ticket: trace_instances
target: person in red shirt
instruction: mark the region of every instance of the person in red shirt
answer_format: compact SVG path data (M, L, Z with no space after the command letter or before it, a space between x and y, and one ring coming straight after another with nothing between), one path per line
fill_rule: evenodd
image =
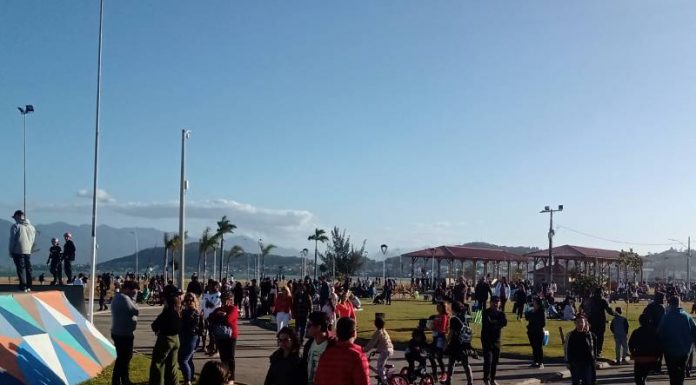
M347 317L352 319L356 322L356 316L354 308L352 304L348 299L349 295L349 291L344 291L341 295L338 303L335 308L336 317L338 318Z
M221 361L228 366L231 378L233 381L235 376L235 349L238 336L238 326L237 322L239 315L238 309L233 303L233 296L228 292L224 292L221 297L223 305L215 310L209 317L214 322L218 322L230 328L230 333L229 337L216 335L215 339L218 349Z
M336 330L337 340L335 344L328 346L320 358L314 380L314 385L369 385L370 383L368 360L362 348L353 342L357 336L355 320L344 316L337 321Z
M274 304L274 309L276 320L277 328L277 332L280 332L284 327L289 326L289 322L291 317L291 311L293 300L288 285L281 288L280 292L276 298Z

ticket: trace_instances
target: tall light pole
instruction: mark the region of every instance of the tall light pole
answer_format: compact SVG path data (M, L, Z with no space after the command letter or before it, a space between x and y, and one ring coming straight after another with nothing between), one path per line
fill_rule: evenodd
M93 324L94 306L97 249L96 229L97 215L97 198L98 176L99 142L100 120L100 108L102 60L103 21L103 12L104 0L100 0L98 48L97 77L96 109L95 126L94 168L93 179L92 210L92 222L91 227L92 245L90 285L88 311L89 321Z
M256 268L256 275L257 283L260 283L261 275L261 259L261 255L263 248L263 241L261 238L258 240L258 244L260 249L259 254L257 254Z
M386 282L386 276L387 278L386 271L386 254L388 249L388 245L384 244L383 243L380 247L382 253L384 258L383 261L383 278L385 284Z
M23 209L25 216L27 215L26 200L26 185L27 187L26 178L26 151L27 147L26 134L26 118L27 114L35 112L33 105L25 105L25 108L19 107L18 108L23 118Z
M544 210L540 211L540 213L550 213L550 222L548 234L549 244L548 254L549 254L549 264L548 284L551 285L553 278L553 271L554 261L552 249L553 249L553 236L555 235L555 231L553 229L553 212L559 212L563 210L563 205L558 205L558 209L551 209L550 206L545 206Z
M185 279L185 246L186 242L185 235L185 195L188 188L188 181L186 178L185 170L186 150L186 144L191 135L191 131L183 128L181 134L181 153L180 198L179 221L180 253L181 257L180 274L180 286L183 290ZM174 260L174 256L172 254L172 260Z
M134 235L135 241L135 279L138 280L139 259L139 248L138 235L137 230L136 230L129 232Z
M308 250L307 248L303 248L300 253L302 258L302 275L301 279L304 280L305 276L307 275L306 266L306 258L308 254Z
M690 240L690 235L687 240L687 245L676 239L668 239L671 241L677 242L683 246L683 247L687 247L687 265L686 269L687 275L687 290L691 291L691 280L690 275L691 277L690 261L691 257Z

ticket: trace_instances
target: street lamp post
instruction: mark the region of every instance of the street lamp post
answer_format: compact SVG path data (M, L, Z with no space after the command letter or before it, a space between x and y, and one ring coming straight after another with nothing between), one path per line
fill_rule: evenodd
M23 209L25 216L27 215L26 200L26 164L26 151L27 147L26 138L26 115L35 111L33 105L25 105L25 108L19 107L18 108L23 118Z
M263 250L263 240L260 238L258 241L259 246L260 250L259 254L257 256L257 260L256 267L257 265L256 271L256 275L257 283L260 283L261 275L261 254Z
M301 278L303 281L307 274L306 263L306 259L309 250L307 248L303 248L300 253L302 258L302 276Z
M185 174L186 146L186 142L190 137L191 131L186 129L182 129L181 148L181 153L180 198L179 221L180 253L181 257L180 272L180 286L183 290L185 279L185 245L186 241L185 236L185 194L188 189L188 181ZM172 261L174 258L172 254Z
M384 258L383 261L383 277L385 283L386 281L386 276L387 278L386 271L386 255L388 248L389 247L385 244L382 244L380 247L382 253Z
M540 213L550 213L550 222L548 234L549 243L549 247L548 251L549 255L549 264L548 284L551 285L553 278L553 268L554 264L553 251L552 252L553 246L553 236L555 235L555 231L553 229L553 212L559 212L563 210L563 205L558 205L558 209L551 209L550 206L545 206L544 210L540 211Z
M687 290L691 291L691 277L690 279L691 274L690 263L691 256L690 239L690 235L687 240L687 245L686 245L682 242L676 239L668 239L671 241L677 242L682 245L682 246L687 248L687 259L686 257L687 263L686 271L687 273Z
M134 235L135 241L135 279L138 280L139 259L139 248L138 235L137 230L136 230L129 232Z
M98 165L99 155L100 110L102 59L103 21L103 12L104 0L100 0L99 21L98 48L97 79L95 130L94 163L93 178L92 211L91 236L92 236L91 267L88 313L89 322L93 323L94 309L94 303L96 276L97 244L96 232L97 212Z

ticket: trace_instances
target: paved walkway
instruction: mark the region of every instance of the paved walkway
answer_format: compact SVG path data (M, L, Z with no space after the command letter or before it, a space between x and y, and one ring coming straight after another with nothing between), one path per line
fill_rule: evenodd
M269 363L268 358L276 348L275 332L246 322L240 321L239 326L240 336L237 344L236 357L236 375L238 384L259 385L263 384ZM544 381L558 384L571 382L567 379L570 374L562 363L549 363L542 370L529 368L529 360L502 358L498 370L497 381L503 385L523 384L532 385L538 384ZM149 326L161 310L161 307L140 306L141 311L135 336L134 350L140 354L150 355L155 342L155 336ZM632 366L609 367L598 372L598 384L621 383L632 383ZM95 314L95 325L106 337L110 336L111 319L110 312L100 312ZM470 360L474 374L475 383L481 383L482 375L482 360ZM198 374L206 361L217 358L208 356L202 353L196 353L194 360ZM397 351L390 362L398 369L407 365L403 355L403 351ZM452 384L465 384L465 378L460 368L456 367ZM662 383L666 376L659 376L654 378Z

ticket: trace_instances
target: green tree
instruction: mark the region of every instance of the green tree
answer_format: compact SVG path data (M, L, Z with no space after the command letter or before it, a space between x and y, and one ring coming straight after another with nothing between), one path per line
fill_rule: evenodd
M240 246L239 245L235 245L229 250L227 259L226 268L226 272L225 276L229 278L230 261L239 257L240 256L244 255L245 253L244 249Z
M222 274L224 247L224 235L232 233L238 227L231 223L227 216L223 216L221 220L217 222L218 228L217 227L216 237L219 237L220 241L220 249L219 272L219 281L222 281Z
M262 278L264 275L265 257L270 253L272 249L276 248L276 246L272 244L265 245L261 244L261 262L260 273Z
M211 249L214 253L217 245L217 239L216 234L213 234L210 227L206 227L199 241L199 253L201 253L203 257L203 274L204 280L208 278L207 271L207 256Z
M321 242L323 243L329 240L324 229L315 228L315 232L307 238L309 241L315 241L315 247L314 270L314 280L318 279L317 278L318 256L318 243Z
M335 266L336 275L341 276L352 275L361 268L365 261L365 241L363 241L361 247L356 249L350 240L350 236L347 236L345 230L341 231L338 227L334 227L331 232L331 242L328 246L325 255L321 258L327 270L331 270L331 263ZM338 277L333 277L334 281Z
M633 274L633 280L635 283L636 276L640 271L642 267L642 260L637 253L634 253L632 249L628 251L621 250L618 260L619 266L623 267L624 273L624 282L628 281L628 273L630 270Z
M570 271L570 275L572 279L571 285L570 285L572 292L579 296L581 298L589 298L592 294L598 288L603 288L603 283L600 278L592 275L586 275L578 270L574 269Z

